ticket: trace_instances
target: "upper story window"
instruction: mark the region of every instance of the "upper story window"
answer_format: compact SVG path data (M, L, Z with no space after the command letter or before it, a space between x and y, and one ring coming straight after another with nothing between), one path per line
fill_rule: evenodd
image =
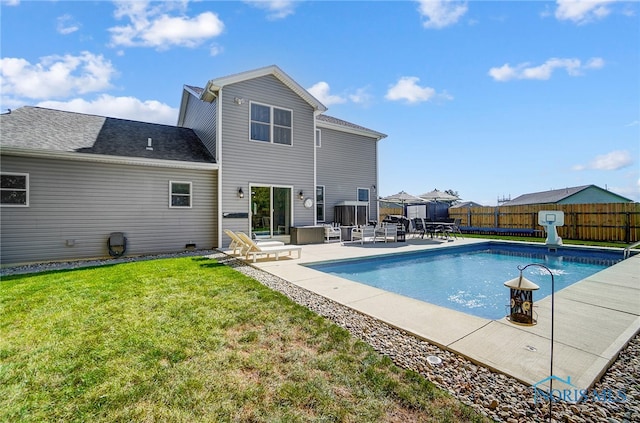
M19 173L2 173L0 176L0 205L12 207L29 207L29 174Z
M321 147L321 130L317 129L316 128L315 135L316 133L315 140L315 146L317 147Z
M169 199L169 208L191 208L192 200L192 182L170 181L169 184L170 192Z
M254 141L258 141L288 145L292 145L292 110L279 108L272 106L255 103L251 103L250 132L250 139Z

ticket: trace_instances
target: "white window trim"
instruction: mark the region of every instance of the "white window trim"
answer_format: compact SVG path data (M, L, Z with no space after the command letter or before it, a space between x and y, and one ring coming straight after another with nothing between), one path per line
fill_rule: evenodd
M317 148L321 148L322 144L321 139L321 131L320 129L316 129L315 133L316 133L315 141L315 145Z
M356 190L356 199L358 202L362 202L361 201L359 197L359 191L362 190L366 190L368 194L368 201L364 202L367 204L366 207L366 222L368 222L370 218L371 206L371 195L370 188L361 187L357 187Z
M29 207L30 203L30 179L28 173L14 172L4 172L0 173L3 175L24 176L25 178L25 182L26 200L25 204L0 204L0 207Z
M371 201L371 197L370 188L361 187L357 187L356 192L356 199L357 201L361 201L359 197L359 191L362 190L366 190L368 194L368 198L367 203L371 204L370 203Z
M249 140L253 142L265 144L278 145L288 147L293 147L293 110L287 108L258 102L250 101L249 110ZM269 124L270 128L270 141L268 142L260 140L256 140L252 138L251 129L252 120L251 117L251 110L253 104L271 108L270 109L270 120ZM291 144L285 144L274 142L274 126L283 127L274 123L274 109L278 109L288 111L291 113L291 127L289 127L291 134ZM264 122L258 122L264 124Z
M317 222L326 222L326 189L325 185L318 185L317 184L316 189L320 187L322 188L323 192L323 197L321 205L322 205L322 211L323 219L321 220L318 219ZM316 214L317 212L317 207L318 203L317 198L317 194L315 199L316 209Z
M182 209L188 209L192 208L193 204L193 187L191 181L183 181L169 180L169 208ZM189 201L189 206L172 206L172 199L173 195L187 196L184 194L173 194L172 189L173 184L189 184L189 195L188 193Z

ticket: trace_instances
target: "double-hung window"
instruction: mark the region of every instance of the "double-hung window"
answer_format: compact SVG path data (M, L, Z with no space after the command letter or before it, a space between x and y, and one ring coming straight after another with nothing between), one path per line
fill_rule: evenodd
M325 186L316 186L316 202L317 222L325 222L325 209L324 205L325 201Z
M250 131L250 140L287 145L292 145L292 110L251 102Z
M0 176L0 205L11 207L29 207L29 174L21 173L2 173Z
M192 182L176 181L170 181L169 184L170 193L169 198L169 208L191 208L192 204Z

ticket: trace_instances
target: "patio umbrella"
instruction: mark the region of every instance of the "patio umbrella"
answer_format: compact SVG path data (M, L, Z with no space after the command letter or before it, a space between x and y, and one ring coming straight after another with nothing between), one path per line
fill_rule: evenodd
M459 198L445 192L435 189L431 191L418 196L425 201L437 201L439 200L448 202L449 201L454 201L459 200Z
M406 203L422 203L426 202L422 198L409 194L404 191L401 191L397 193L386 197L381 198L381 200L391 202L402 203L403 205Z

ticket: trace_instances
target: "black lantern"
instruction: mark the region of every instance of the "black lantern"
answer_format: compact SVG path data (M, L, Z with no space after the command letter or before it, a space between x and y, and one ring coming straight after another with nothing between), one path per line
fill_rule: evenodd
M504 283L504 285L510 288L510 312L507 319L513 323L523 325L535 325L536 321L533 316L533 291L538 290L539 286L525 278L524 277L521 269L519 277L516 278Z
M513 323L523 325L534 325L536 322L533 318L532 310L533 306L533 291L539 289L539 286L523 277L523 271L530 266L540 267L550 274L551 278L551 329L549 385L549 422L552 422L553 409L553 385L554 373L553 369L554 347L554 325L555 303L554 297L555 289L555 281L553 272L547 266L537 263L532 263L525 266L516 266L520 272L520 276L503 284L510 288L510 315L506 318Z

